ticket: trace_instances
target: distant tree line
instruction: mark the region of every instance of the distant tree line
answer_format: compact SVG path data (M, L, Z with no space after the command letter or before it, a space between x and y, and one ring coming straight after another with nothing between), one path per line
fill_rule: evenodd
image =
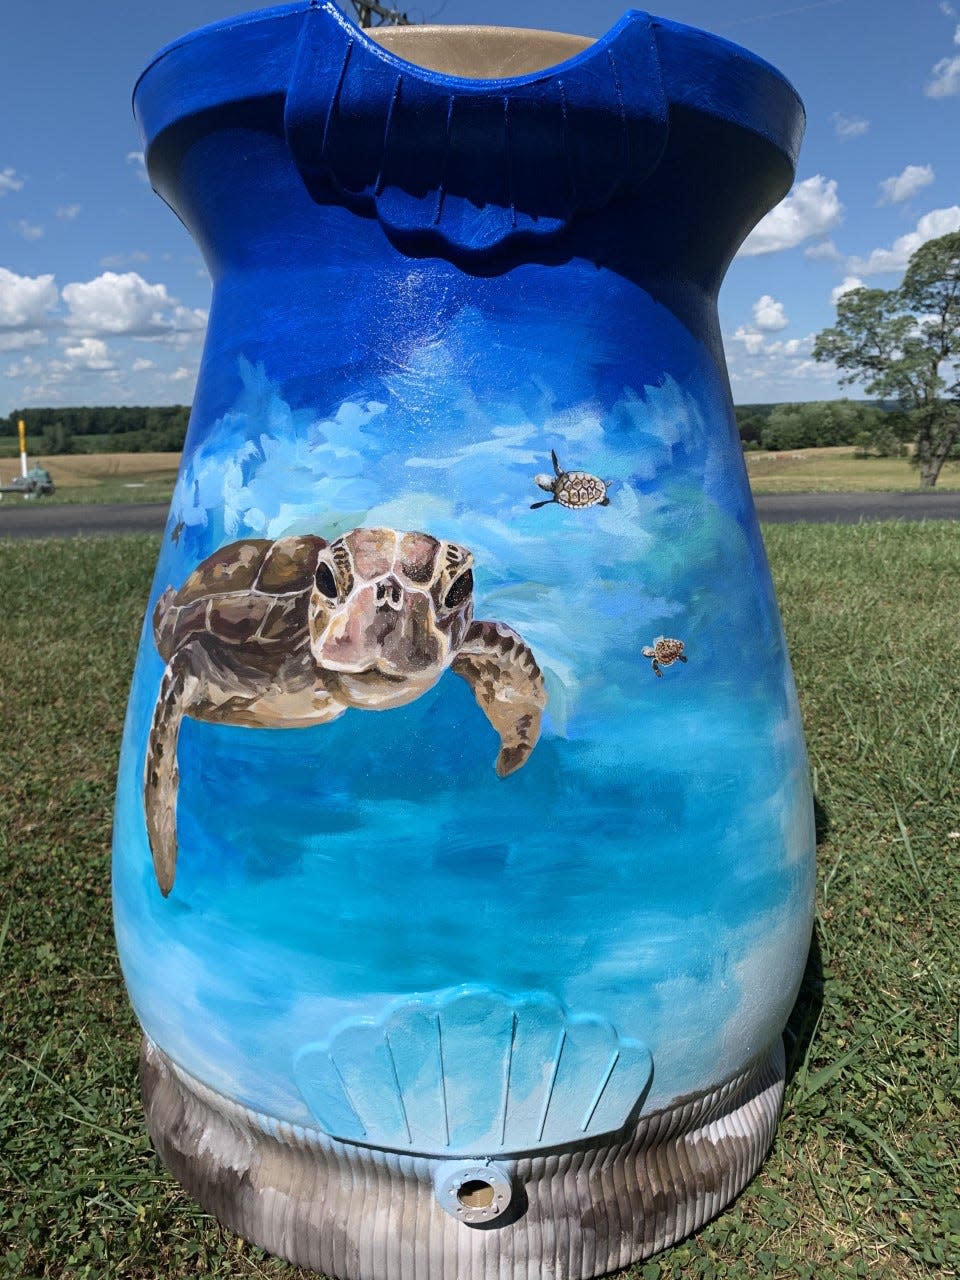
M42 455L106 452L176 452L182 450L190 409L188 405L154 407L134 406L101 406L38 408L15 410L6 418L0 418L0 437L16 437L18 419L25 420L30 451Z
M916 431L909 417L895 402L840 400L816 402L753 404L736 406L736 416L743 448L786 451L818 446L853 445L862 456L900 456ZM191 407L179 405L158 407L120 406L62 407L15 410L6 418L0 418L0 437L16 437L18 418L26 421L30 452L42 456L75 453L124 452L178 452L182 449Z
M913 428L906 414L887 403L842 399L831 401L742 405L736 407L737 423L744 448L777 451L790 451L813 447L853 445L861 456L899 457L906 452L906 441L912 438Z

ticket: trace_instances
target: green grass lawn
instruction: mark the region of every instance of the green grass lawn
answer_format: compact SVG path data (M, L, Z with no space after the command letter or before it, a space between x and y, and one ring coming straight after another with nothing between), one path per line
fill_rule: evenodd
M787 1038L791 1073L783 1119L772 1155L740 1201L691 1240L626 1274L638 1280L818 1280L822 1277L947 1277L960 1275L960 1020L960 628L960 525L777 526L766 530L805 716L819 813L820 892L815 947ZM110 919L109 848L113 785L126 693L158 538L135 536L114 539L0 543L0 936L3 1008L0 1085L0 1275L13 1278L295 1277L302 1274L228 1234L195 1207L158 1165L144 1134L136 1085L138 1031L117 970Z
M138 475L134 473L129 478L108 477L94 484L86 486L59 485L54 494L38 499L44 503L64 504L153 503L169 503L173 492L175 475L159 476L148 474Z

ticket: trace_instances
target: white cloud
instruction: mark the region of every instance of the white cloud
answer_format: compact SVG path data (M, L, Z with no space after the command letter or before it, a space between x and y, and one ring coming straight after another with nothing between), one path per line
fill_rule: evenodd
M862 276L898 272L905 270L911 256L923 243L960 229L960 204L945 208L933 210L919 218L916 229L897 238L890 248L876 248L865 258L850 258L847 264L848 272Z
M75 219L80 212L81 208L80 204L69 204L71 205L59 206L56 210L56 214L57 218L63 221L71 221Z
M843 207L837 196L837 182L818 174L795 185L789 194L760 221L740 248L739 256L754 256L792 248L813 237L823 235L841 222Z
M69 346L70 340L66 340L64 351L70 370L82 369L99 372L116 368L106 343L102 340L88 337L84 337Z
M883 197L883 203L895 204L907 200L934 181L935 175L931 165L911 165L906 166L900 174L886 179L879 183Z
M146 171L144 153L140 151L130 151L125 155L126 164L134 166L139 179L145 183L149 183L149 177Z
M812 332L800 338L785 339L770 339L760 332L741 326L726 340L726 354L731 380L735 384L752 387L748 395L764 397L768 395L785 398L781 391L785 386L811 380L823 383L835 380L835 370L825 368L811 359L815 336ZM762 383L768 390L756 390Z
M812 351L815 334L809 334L801 338L769 340L763 334L740 325L731 336L731 341L742 343L746 355L752 358L758 357L779 359L781 358L794 359L808 356Z
M108 271L90 281L69 283L62 289L62 296L69 309L66 322L69 327L92 336L125 334L129 336L163 338L197 334L205 328L206 312L181 306L177 299L169 295L164 283L150 284L134 271L121 274Z
M942 59L935 64L931 73L932 78L925 89L926 96L937 98L952 96L960 92L960 56Z
M140 358L135 359L131 367L131 371L135 373L145 372L156 368L156 363L148 359Z
M4 372L8 378L36 377L42 372L43 364L30 356L26 356L18 362L10 364Z
M14 225L14 229L25 241L35 241L41 238L44 234L44 228L40 225L30 223L27 219L22 218Z
M765 399L817 398L817 387L809 387L809 384L836 384L836 370L813 359L814 334L810 333L801 338L773 339L741 327L726 340L727 362L732 383L739 387L746 398ZM805 390L802 384L808 384L809 389Z
M843 141L847 141L863 135L869 130L869 121L861 117L849 117L839 112L834 112L831 117L836 136Z
M804 251L804 257L812 261L818 261L837 262L842 261L842 256L836 245L832 239L828 239L807 247Z
M756 356L762 351L765 339L762 334L745 326L739 326L732 335L732 340L742 343L747 356Z
M759 330L770 332L784 329L790 324L782 302L777 301L770 295L765 294L753 305L753 315L754 323Z
M822 399L835 398L827 393L832 388L837 396L844 394L838 388L836 368L829 364L806 359L791 363L785 368L757 363L740 368L730 367L730 381L737 389L736 400L771 401Z
M960 55L939 60L931 70L931 79L925 88L926 96L937 98L952 96L960 92ZM960 24L958 24L954 33L954 43L960 45Z
M30 347L45 345L48 340L40 329L19 330L0 330L0 352L5 351L23 350Z
M34 329L44 324L47 312L57 305L58 293L52 274L35 277L20 276L0 266L0 329Z
M47 397L60 401L67 395L73 397L77 395L76 387L83 385L77 379L89 375L114 388L119 382L121 375L115 364L112 353L105 342L94 337L59 338L62 351L61 358L51 359L43 363L28 356L8 366L5 372L7 377L33 380L31 385L22 387L22 394L28 398ZM81 394L89 394L89 382Z
M195 371L181 365L168 376L168 380L172 382L180 382L190 380L196 376Z
M836 305L840 297L847 293L859 288L864 287L864 281L856 276L847 276L841 283L832 290L830 296L832 305Z
M18 177L14 169L9 167L0 170L0 197L21 190L24 184L23 180Z

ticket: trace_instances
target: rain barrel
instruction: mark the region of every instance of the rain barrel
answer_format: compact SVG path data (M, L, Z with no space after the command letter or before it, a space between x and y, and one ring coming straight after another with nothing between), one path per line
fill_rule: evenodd
M740 242L791 185L804 116L794 89L769 65L721 39L634 10L600 39L469 26L360 31L334 5L302 2L254 12L194 32L161 51L139 79L134 102L152 184L201 247L214 287L193 412L136 661L120 767L113 879L118 955L143 1034L141 1072L147 1121L160 1159L204 1207L248 1240L339 1280L430 1280L601 1275L666 1247L723 1209L755 1173L773 1141L784 1081L781 1034L802 977L812 925L814 825L802 728L783 634L735 426L716 310L717 289Z

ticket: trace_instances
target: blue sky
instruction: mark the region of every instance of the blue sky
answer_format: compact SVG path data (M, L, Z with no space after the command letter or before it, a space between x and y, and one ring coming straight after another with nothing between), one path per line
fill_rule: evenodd
M4 109L0 116L0 411L50 404L190 402L201 349L211 286L199 254L179 222L148 188L129 99L137 75L158 47L197 26L261 6L234 0L166 0L163 5L134 0L48 0L47 5L4 5ZM734 394L737 402L829 398L844 393L831 370L810 361L811 336L833 320L835 294L853 281L886 288L898 283L910 252L926 239L960 228L960 0L663 0L654 11L741 43L773 63L794 82L807 106L808 126L795 186L785 202L760 225L731 268L721 295L721 316ZM599 36L621 16L626 6L611 0L428 0L407 10L413 19L545 27Z

